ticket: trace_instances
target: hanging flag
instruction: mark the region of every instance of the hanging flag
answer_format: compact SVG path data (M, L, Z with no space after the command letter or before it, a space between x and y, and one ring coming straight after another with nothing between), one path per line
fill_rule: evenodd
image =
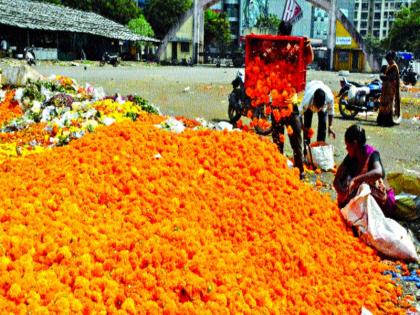
M285 21L292 23L292 24L296 22L301 18L302 18L303 14L301 7L299 5L296 0L286 0L285 7L282 20Z

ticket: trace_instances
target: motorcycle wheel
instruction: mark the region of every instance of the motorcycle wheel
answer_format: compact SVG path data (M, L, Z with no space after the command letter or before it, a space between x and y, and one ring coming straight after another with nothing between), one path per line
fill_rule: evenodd
M353 109L348 107L348 91L345 91L341 97L340 97L338 106L339 108L339 110L343 118L348 119L352 119L357 115L358 111L357 109Z
M234 92L231 92L229 96L228 115L230 121L232 125L236 124L236 123L240 118L242 114L242 109L243 107L240 100L238 95Z
M103 67L105 65L105 61L100 61L100 62L99 66Z
M265 109L266 105L262 106L258 106L254 111L254 118L261 119L262 119L268 122L267 126L263 127L259 125L254 126L256 133L260 135L269 135L272 131L273 127L272 120L272 115L267 115Z
M416 85L417 81L417 76L414 72L411 76L411 78L409 78L409 83L414 87Z

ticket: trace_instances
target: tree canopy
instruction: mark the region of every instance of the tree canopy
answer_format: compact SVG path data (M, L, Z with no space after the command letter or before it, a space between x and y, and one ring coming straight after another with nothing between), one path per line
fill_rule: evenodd
M73 8L85 11L89 11L97 13L101 15L117 22L125 25L132 19L136 18L140 15L141 11L137 6L135 0L42 0L40 1L55 4L59 4Z
M279 25L281 21L278 17L277 15L273 14L265 15L263 14L259 16L256 23L256 27L260 28L264 28L268 29L273 32L277 32Z
M204 36L205 46L212 43L218 46L222 49L224 47L230 44L232 40L232 36L230 28L229 22L225 13L221 13L210 10L206 10L204 17L205 18L204 31L205 32Z
M390 30L389 35L385 42L391 49L399 51L404 50L419 53L420 49L420 39L419 35L420 31L420 0L416 0L416 1L412 3L411 7L405 7L399 12L398 12L395 20Z
M127 27L135 33L143 36L154 37L155 35L153 30L151 26L142 14L138 17L138 18L130 20Z
M187 10L191 8L192 4L192 0L150 0L145 8L144 13L146 18L151 24L155 33L158 38L163 38L169 30Z

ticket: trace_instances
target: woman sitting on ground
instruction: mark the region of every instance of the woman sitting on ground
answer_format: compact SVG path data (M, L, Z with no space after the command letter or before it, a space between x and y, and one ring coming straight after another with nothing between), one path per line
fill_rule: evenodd
M385 175L379 153L373 146L366 144L366 138L365 131L360 125L352 125L345 131L345 143L348 154L338 169L334 181L334 187L337 193L337 199L339 207L342 208L355 196L359 187L363 183L368 183L371 189L371 194L375 199L382 210L387 217L391 217L394 211L395 205L395 196L393 190L388 188L384 181Z

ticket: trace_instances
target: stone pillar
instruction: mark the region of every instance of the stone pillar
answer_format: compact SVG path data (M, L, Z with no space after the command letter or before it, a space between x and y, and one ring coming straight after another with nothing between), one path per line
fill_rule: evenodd
M329 29L328 42L328 46L330 53L330 59L329 64L330 70L333 70L334 64L334 53L336 38L336 0L331 0L331 5L329 13Z

